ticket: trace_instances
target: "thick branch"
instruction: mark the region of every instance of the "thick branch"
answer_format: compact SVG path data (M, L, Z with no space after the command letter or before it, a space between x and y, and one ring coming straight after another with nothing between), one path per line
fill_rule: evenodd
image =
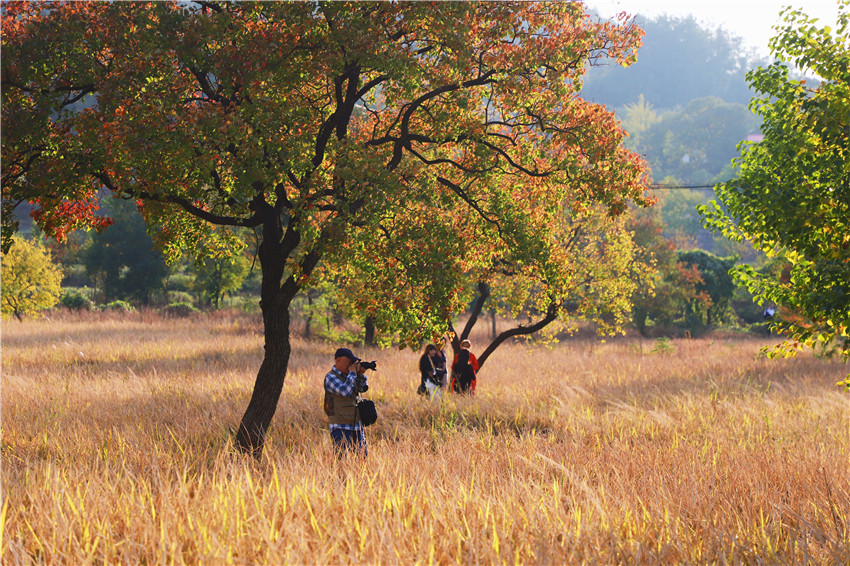
M174 195L162 195L143 190L137 191L126 191L119 188L106 173L93 173L92 175L110 190L117 194L124 194L144 200L163 203L174 204L181 207L187 212L214 225L228 226L257 227L262 223L256 214L248 218L219 215L205 210L197 206L187 199Z
M468 338L469 334L476 323L479 316L487 299L490 297L491 291L489 284L482 282L478 282L478 289L479 295L473 306L470 317L462 332L460 339L462 340Z
M422 95L408 104L402 113L400 128L400 135L395 145L393 156L387 166L388 171L392 171L400 164L402 157L404 148L410 149L411 135L409 129L411 119L415 111L428 101L443 94L466 88L477 86L482 86L496 82L492 77L496 74L496 70L491 70L476 78L457 84L445 85Z
M529 335L539 331L555 320L560 309L560 305L554 302L549 305L545 317L539 321L529 326L520 326L503 332L497 336L478 358L479 367L482 367L487 358L505 341L510 338L521 335Z

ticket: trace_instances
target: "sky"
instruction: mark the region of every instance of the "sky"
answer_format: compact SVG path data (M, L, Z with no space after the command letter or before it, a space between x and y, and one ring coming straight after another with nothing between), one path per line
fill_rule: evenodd
M758 54L765 57L769 55L768 42L773 33L771 29L779 20L779 13L783 7L790 5L795 8L802 8L807 15L820 18L819 26L828 25L834 29L838 11L838 3L834 0L740 0L736 1L718 0L711 1L669 0L586 0L586 4L592 9L596 9L600 16L607 18L611 17L622 11L632 14L638 14L652 18L665 13L670 16L681 17L694 16L696 20L710 28L721 27L733 35L743 38L743 46L755 49Z

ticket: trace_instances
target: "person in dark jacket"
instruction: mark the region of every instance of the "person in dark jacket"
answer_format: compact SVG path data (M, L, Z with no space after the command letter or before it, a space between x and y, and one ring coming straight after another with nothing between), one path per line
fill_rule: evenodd
M441 393L443 382L443 378L446 374L445 365L445 359L437 349L436 345L432 344L428 344L419 361L419 366L421 382L417 393L423 394L427 393L430 398L433 398Z
M479 368L478 360L470 350L472 343L468 340L463 340L460 345L461 349L455 357L451 367L452 371L451 391L457 393L474 393L477 381L477 372Z

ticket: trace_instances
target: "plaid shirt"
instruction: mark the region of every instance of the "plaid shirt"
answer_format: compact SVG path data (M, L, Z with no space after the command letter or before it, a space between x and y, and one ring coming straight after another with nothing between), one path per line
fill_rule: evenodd
M346 377L334 366L329 373L325 376L324 383L325 390L338 395L346 397L350 397L354 394L355 384L357 379L357 375L354 371L350 371ZM337 429L342 429L352 431L362 431L362 424L359 417L356 423L350 424L329 424L330 431ZM362 378L362 383L366 384L365 374Z

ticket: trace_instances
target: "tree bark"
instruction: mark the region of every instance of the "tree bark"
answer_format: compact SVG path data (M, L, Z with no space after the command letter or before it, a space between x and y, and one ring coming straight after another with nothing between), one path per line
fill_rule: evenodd
M282 285L287 257L299 240L298 234L289 227L285 234L280 212L258 197L255 203L256 211L263 217L263 235L258 251L262 272L261 299L260 303L264 327L264 359L258 372L250 402L241 420L235 440L238 449L259 459L265 442L266 433L276 410L283 387L291 351L289 305L300 287L290 278Z
M239 426L236 437L237 448L244 453L249 453L259 460L261 455L267 431L274 415L282 391L291 352L289 333L290 328L289 305L291 301L280 292L270 304L261 303L265 332L264 357L256 379L251 399Z
M365 318L365 327L364 346L374 346L375 342L375 331L376 331L373 317L370 315Z

